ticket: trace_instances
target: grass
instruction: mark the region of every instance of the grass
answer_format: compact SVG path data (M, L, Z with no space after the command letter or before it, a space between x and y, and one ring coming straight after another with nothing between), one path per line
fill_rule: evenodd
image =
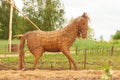
M77 45L78 47L78 49L92 49L95 48L93 49L98 48L108 48L112 46L119 47L120 47L120 40L116 40L107 42L103 42L97 41L86 39L76 39L76 40L73 44L71 48L72 49L74 49ZM0 40L0 50L6 48L4 47L8 48L8 40ZM13 41L12 39L12 44L19 44L20 40L16 39L14 39Z
M120 64L119 66L120 60L119 61L120 57L120 54L118 53L116 53L112 56L111 56L107 53L100 53L102 54L96 53L87 53L87 60L86 69L94 69L98 70L102 69L103 70L105 66L111 65L112 67L112 69L116 69L120 70ZM63 69L69 69L69 64L67 58L62 54L49 54L45 53L40 59L38 64L38 68L41 69L58 69L56 70ZM1 64L7 66L7 69L17 69L18 65L18 57L3 57L5 58L0 58L0 62L3 63ZM71 55L75 61L76 63L77 61L78 67L79 69L83 69L84 55L83 53L79 53L78 55L74 54L71 54ZM28 55L30 56L26 56L25 59L25 64L26 62L25 67L28 69L33 69L33 65L34 57L33 55ZM74 69L73 67L72 65L72 69Z
M73 45L72 47L74 47L78 46L80 50L81 49L90 49L95 48L93 49L98 48L108 48L112 46L119 47L120 47L120 40L116 40L107 42L96 41L87 39L76 39L76 40Z
M8 40L0 40L0 54L6 52L8 52ZM12 44L19 44L19 40L15 39L13 41L12 39Z
M114 55L112 56L109 55L110 51L106 50L102 52L98 52L94 51L90 52L88 50L87 55L87 62L86 69L101 69L105 68L102 66L111 65L112 65L112 69L119 69L120 71L120 64L119 66L120 60L119 61L120 57L120 53L119 55L120 50L116 51L114 51ZM49 54L45 53L40 59L38 64L38 68L47 69L67 69L69 68L69 64L67 58L62 54ZM85 49L90 50L90 49L105 48L111 48L111 46L120 47L120 43L119 39L118 41L102 42L98 42L93 40L86 40L80 39L76 39L76 40L72 46L71 49L75 50L75 47L78 46L78 50ZM3 57L5 58L0 58L0 64L4 65L3 68L4 70L4 68L9 69L17 69L18 65L18 57ZM78 51L78 55L74 54L71 54L74 59L78 64L79 69L83 69L84 55L84 53L79 51ZM33 67L34 56L32 55L28 56L26 56L25 58L26 66L24 66L28 69L32 69ZM1 45L8 45L8 41L6 40L0 40L0 54L4 52L4 47ZM19 40L13 40L12 44L19 44ZM2 69L1 66L0 69Z
M4 45L8 45L8 40L0 40L0 46ZM19 42L19 40L18 39L14 39L13 41L12 39L12 44L18 44Z

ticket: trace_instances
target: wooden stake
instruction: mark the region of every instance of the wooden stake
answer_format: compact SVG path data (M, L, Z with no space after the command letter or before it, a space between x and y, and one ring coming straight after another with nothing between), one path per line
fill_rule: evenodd
M111 57L113 55L114 47L113 45L110 52Z
M13 5L15 4L11 4L8 0L4 0L10 4L10 6L11 6L15 9L21 14L22 14L24 18L28 20L33 26L34 27L39 30L40 30L38 26L34 23L31 21L33 20L31 20L26 16L17 8Z
M85 49L84 52L84 69L86 69L86 61L87 57L86 59L87 54L86 56L87 49Z
M8 47L9 52L11 52L11 48L12 36L12 20L13 10L13 6L11 6L10 12L10 16L9 27L9 42L8 40L9 44L8 42L9 49ZM12 5L13 3L13 2L14 1L10 0L11 2Z
M75 51L76 55L78 55L78 46L76 46L76 50Z

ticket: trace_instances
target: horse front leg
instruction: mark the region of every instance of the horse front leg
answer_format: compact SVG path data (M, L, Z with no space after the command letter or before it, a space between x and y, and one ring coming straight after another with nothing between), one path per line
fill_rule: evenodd
M72 67L71 62L68 58L69 62L69 69L71 70ZM70 51L69 52L70 54Z
M69 59L69 68L71 71L71 61Z
M64 55L68 58L70 66L71 69L71 63L72 63L76 71L78 69L76 64L70 55L70 53L68 49L63 49L62 51Z

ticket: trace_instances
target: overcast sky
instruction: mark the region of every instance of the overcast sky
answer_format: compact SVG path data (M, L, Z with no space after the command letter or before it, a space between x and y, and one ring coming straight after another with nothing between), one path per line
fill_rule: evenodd
M89 24L89 26L93 28L94 30L95 38L99 39L99 38L102 34L105 40L109 40L112 34L113 34L117 31L115 30L119 30L120 28L120 0L62 0L60 1L64 4L65 12L65 16L68 21L73 17L74 18L81 15L85 12L87 12L91 20ZM17 2L18 7L21 7L23 5L22 2L19 1L18 3L18 0L15 0L16 4Z

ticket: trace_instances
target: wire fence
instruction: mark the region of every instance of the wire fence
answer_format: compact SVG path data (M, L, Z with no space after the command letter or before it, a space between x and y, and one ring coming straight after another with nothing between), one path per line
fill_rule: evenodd
M80 54L82 54L82 59L78 60L77 61L78 66L80 64L82 64L82 69L88 69L88 66L95 66L100 67L102 65L106 64L106 63L104 63L106 59L105 58L101 58L101 61L96 60L96 54L97 56L97 57L101 57L103 55L109 60L107 60L107 65L109 65L115 67L120 66L119 63L118 59L116 62L115 60L117 59L113 59L118 57L119 59L120 53L120 48L118 47L110 46L112 47L106 48L99 48L93 49L95 48L89 49L79 49L79 48L77 45L75 48L71 50L71 53L76 55L76 56ZM8 52L8 45L6 45L0 46L0 55L5 58L6 57L9 55L14 55L14 54L18 56L19 50L19 45L17 44L13 44L12 47L11 53ZM61 68L65 66L63 65L67 65L65 64L69 62L65 61L65 62L50 61L49 64L50 69L55 69L55 66L61 64L61 67L58 68ZM46 61L42 61L38 63L41 65L48 64ZM88 56L95 56L95 57L91 57L94 58L95 58L95 60L94 60L91 62ZM28 65L32 64L31 62L27 62ZM24 50L27 52L28 52L28 49ZM105 55L103 54L107 54L108 55ZM108 57L110 58L107 58Z

